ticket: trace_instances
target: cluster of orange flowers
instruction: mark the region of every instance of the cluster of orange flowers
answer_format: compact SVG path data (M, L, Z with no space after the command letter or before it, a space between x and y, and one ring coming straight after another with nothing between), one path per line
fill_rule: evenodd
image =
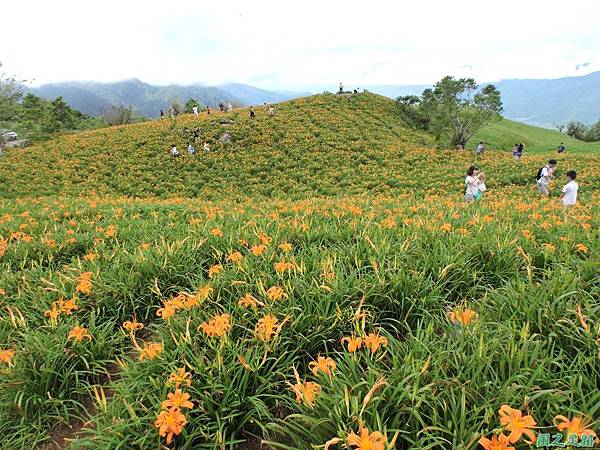
M161 405L161 411L158 415L154 424L162 438L166 436L166 444L170 445L174 436L178 436L182 432L184 427L188 422L182 410L194 408L193 402L190 401L190 394L182 391L181 386L191 386L191 376L184 368L180 368L169 376L168 382L175 385L175 390L167 395L167 400L164 400Z
M92 272L85 272L81 273L77 279L76 291L87 295L91 294L92 290Z
M73 297L72 299L66 300L60 299L52 303L50 309L44 312L44 316L48 317L52 321L56 321L61 314L71 315L73 311L78 309L77 298Z
M163 301L163 307L159 308L156 313L158 317L166 320L176 314L180 310L189 310L198 305L209 297L213 290L208 284L198 289L194 295L190 295L185 293L181 293L170 299Z
M516 450L512 445L518 442L525 436L524 442L530 445L535 444L538 438L534 430L538 424L531 415L524 415L520 410L512 408L505 404L500 407L499 411L500 423L503 428L502 432L489 438L485 437L480 438L479 443L485 450ZM581 417L576 417L571 420L564 416L559 415L554 418L554 423L559 432L565 432L567 440L570 436L574 435L580 438L585 435L597 438L596 433L588 427L585 420ZM508 435L504 433L508 431Z
M381 336L377 333L370 333L365 336L355 336L345 337L341 339L342 344L346 343L348 352L354 353L358 350L364 346L370 350L372 354L376 353L380 347L384 347L388 345L388 340L383 336Z
M202 323L199 327L207 336L212 337L224 337L231 328L231 316L228 314L221 314L213 317L208 321Z

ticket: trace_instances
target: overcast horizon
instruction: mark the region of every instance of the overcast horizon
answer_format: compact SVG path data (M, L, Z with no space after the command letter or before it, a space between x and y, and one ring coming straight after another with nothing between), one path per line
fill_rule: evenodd
M99 4L59 1L49 4L26 0L19 3L12 2L3 7L8 19L3 25L5 36L19 36L0 48L2 71L33 81L33 85L72 81L114 82L135 78L153 85L200 85L213 86L231 83L243 83L266 89L304 91L331 85L331 90L342 80L349 88L378 85L429 85L446 75L474 77L479 83L518 78L548 79L584 75L600 69L600 2L573 0L566 9L551 8L541 1L527 2L508 0L491 12L478 1L465 0L439 5L433 0L424 0L415 5L388 5L381 1L370 2L369 9L357 1L321 3L311 0L293 10L273 1L251 3L231 0L226 8L189 1L175 1L170 4L146 2L143 6L111 0ZM27 23L28 32L23 33L23 23Z

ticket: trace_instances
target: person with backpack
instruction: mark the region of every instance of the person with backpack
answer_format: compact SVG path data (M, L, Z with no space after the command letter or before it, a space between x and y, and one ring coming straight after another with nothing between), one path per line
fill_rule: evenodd
M557 160L552 159L544 166L538 170L536 177L538 190L543 197L547 197L550 195L549 190L549 183L554 177L553 173L557 165Z
M566 173L566 175L568 182L563 188L559 197L563 205L568 207L576 204L577 200L578 188L578 184L575 180L577 176L576 171L571 170Z

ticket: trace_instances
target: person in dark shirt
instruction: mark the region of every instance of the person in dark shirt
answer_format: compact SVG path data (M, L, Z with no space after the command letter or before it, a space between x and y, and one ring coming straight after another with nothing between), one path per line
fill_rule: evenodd
M250 109L250 118L253 119L255 118L255 112L253 108L253 106L251 106Z
M561 142L561 143L558 147L557 151L560 155L560 153L564 153L566 149L566 147L565 147L563 142Z

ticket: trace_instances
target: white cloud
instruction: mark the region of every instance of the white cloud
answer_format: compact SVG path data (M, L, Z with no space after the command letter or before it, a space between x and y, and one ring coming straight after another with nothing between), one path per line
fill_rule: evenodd
M60 1L47 2L22 0L3 5L2 34L0 58L7 70L40 82L80 79L106 81L135 77L154 83L217 83L229 81L249 82L271 88L296 88L316 84L334 84L343 79L347 85L418 83L430 83L446 74L471 75L482 81L516 77L553 77L585 73L600 67L600 1L573 0L559 9L549 3L536 0L507 0L493 3L473 0L400 2L384 1L317 1L289 2L228 0L224 2L106 0L102 2ZM576 72L575 66L585 62L591 64Z

